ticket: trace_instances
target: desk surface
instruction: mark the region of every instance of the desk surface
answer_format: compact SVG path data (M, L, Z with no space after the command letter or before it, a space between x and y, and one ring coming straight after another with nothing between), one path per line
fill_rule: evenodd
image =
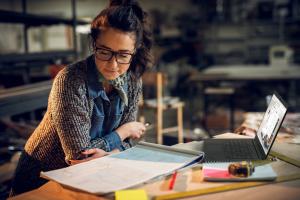
M149 196L155 199L173 199L179 195L190 194L183 199L199 199L199 196L197 197L190 196L193 190L197 195L202 194L201 199L232 199L236 198L251 199L270 199L274 200L279 199L299 199L300 193L300 168L280 160L270 163L278 175L278 180L285 178L290 180L289 181L279 182L268 182L268 185L264 182L227 183L222 182L216 183L202 181L201 167L196 167L192 169L186 170L178 173L176 182L173 190L169 190L168 185L171 177L169 177L137 187L145 190ZM69 200L78 199L95 199L100 200L109 199L113 199L113 197L101 197L94 195L72 190L51 181L38 189L12 198L10 198L15 200L24 199L65 199ZM291 144L286 147L295 154L300 153L300 145ZM240 189L226 191L225 186L230 186L230 185ZM209 191L218 190L218 188L223 188L221 192L207 194L207 190ZM197 146L196 142L193 142L193 146ZM280 142L275 145L280 147ZM169 198L172 194L174 198ZM289 148L290 145L294 148Z
M232 191L228 191L219 193L204 195L201 196L201 200L222 200L226 199L237 200L237 199L250 200L270 199L275 200L289 199L291 200L295 199L295 200L299 198L300 194L300 190L299 189L300 185L300 181L298 180L294 180L296 181L284 182L275 184L259 186L260 187L255 187L238 190ZM195 200L199 200L199 195L198 197L194 197L186 198L184 199Z
M297 173L298 177L297 180L275 183L277 182L243 182L245 183L237 182L230 183L220 182L203 182L203 178L202 176L201 169L195 169L180 173L177 176L177 180L174 186L174 189L170 191L168 188L169 179L165 179L151 184L147 184L143 187L149 195L155 199L174 199L182 197L185 197L185 199L193 199L192 194L201 195L201 200L204 195L206 199L215 199L219 197L223 199L230 199L234 196L244 195L251 187L257 192L256 196L260 199L263 197L269 197L265 199L282 199L280 193L284 190L288 198L286 199L297 199L300 194L300 175L300 168L297 167L282 161L276 161L271 164L274 170L278 175L278 177L293 178ZM289 187L289 182L293 182L290 184L296 187ZM264 191L266 187L270 189L268 191ZM221 191L221 193L214 193L214 191ZM233 187L239 190L232 190ZM275 193L268 193L272 190ZM281 191L277 190L277 188L281 188ZM232 188L229 190L227 189Z

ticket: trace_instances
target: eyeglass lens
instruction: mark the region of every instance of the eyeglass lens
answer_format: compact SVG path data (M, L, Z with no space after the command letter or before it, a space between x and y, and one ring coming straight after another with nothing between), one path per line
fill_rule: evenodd
M115 55L117 62L121 64L126 64L130 63L132 56L132 54L127 53L115 52L105 49L99 48L97 49L96 50L96 55L99 60L107 61L111 60L114 55Z

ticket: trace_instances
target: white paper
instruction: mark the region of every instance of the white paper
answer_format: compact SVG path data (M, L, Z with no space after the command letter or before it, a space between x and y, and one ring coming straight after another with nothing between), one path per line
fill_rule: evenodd
M219 139L246 139L253 138L255 137L245 135L241 135L234 133L222 133L224 134L215 135L214 138Z
M201 157L201 155L194 155L166 150L153 148L148 146L139 145L120 153L114 154L76 165L61 169L41 173L42 178L43 177L77 189L92 193L101 194L107 193L123 189L137 185L149 180L152 178L169 173Z

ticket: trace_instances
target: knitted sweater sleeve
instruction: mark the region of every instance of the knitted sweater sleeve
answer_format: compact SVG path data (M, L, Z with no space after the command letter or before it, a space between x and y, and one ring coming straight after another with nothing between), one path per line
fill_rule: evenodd
M120 126L124 124L130 122L135 121L137 120L138 104L142 90L142 80L140 79L134 79L131 75L128 81L129 85L128 94L128 98L129 100L128 105L124 110L124 114L121 120ZM127 139L122 142L122 144L123 148L126 149L132 147L132 145L129 139Z
M62 70L57 76L54 81L51 92L49 98L49 105L51 118L51 122L53 123L60 140L63 149L65 154L65 160L76 159L80 151L90 146L90 137L89 133L91 125L90 118L88 111L87 112L88 102L86 92L85 84L81 82L81 79L73 77L77 77L66 70Z

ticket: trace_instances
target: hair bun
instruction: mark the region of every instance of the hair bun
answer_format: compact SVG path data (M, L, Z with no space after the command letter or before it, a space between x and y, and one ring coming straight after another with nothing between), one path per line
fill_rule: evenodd
M110 0L109 6L111 7L112 6L130 6L137 5L137 2L134 0Z
M110 0L110 4L109 5L110 7L117 6L131 7L131 8L133 12L136 16L141 22L144 20L145 14L144 12L137 1L135 0Z

